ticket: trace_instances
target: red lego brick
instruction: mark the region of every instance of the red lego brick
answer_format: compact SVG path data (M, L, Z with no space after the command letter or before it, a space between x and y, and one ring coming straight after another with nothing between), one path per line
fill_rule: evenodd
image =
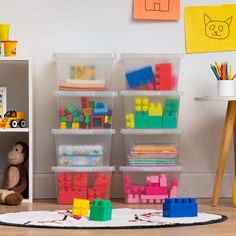
M160 81L160 90L171 90L172 88L172 72L171 63L164 63L160 64L156 64L155 67L155 75Z
M72 118L73 118L72 114L68 114L67 116L67 120L68 122L72 122Z
M59 108L59 114L60 118L61 116L65 116L65 108Z
M90 107L89 102L89 98L87 97L81 97L81 102L83 110L85 108L89 108Z

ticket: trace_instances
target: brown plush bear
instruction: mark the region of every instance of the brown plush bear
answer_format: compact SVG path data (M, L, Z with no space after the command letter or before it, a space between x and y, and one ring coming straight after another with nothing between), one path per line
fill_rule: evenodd
M8 160L10 164L5 170L4 173L4 177L2 185L0 189L0 202L1 204L12 205L19 205L21 202L23 198L23 196L22 196L27 189L28 185L28 174L26 169L24 165L28 158L28 145L22 142L17 142L13 147L11 151L8 154Z

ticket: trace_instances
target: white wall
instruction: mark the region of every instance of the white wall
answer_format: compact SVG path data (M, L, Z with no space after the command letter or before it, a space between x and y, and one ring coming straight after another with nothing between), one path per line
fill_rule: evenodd
M51 129L56 128L57 112L56 101L52 94L56 88L56 79L55 68L52 62L52 54L56 52L97 53L101 52L108 53L134 52L167 53L184 53L185 49L183 11L183 7L187 5L197 5L231 3L236 1L204 0L181 0L181 20L177 22L132 22L132 0L126 0L42 0L38 1L26 0L12 0L10 1L1 1L1 22L7 22L11 24L11 39L19 39L18 55L30 55L33 61L34 99L35 123L34 138L34 167L35 197L50 197L55 196L55 190L54 178L50 170L52 165L56 163L54 138L51 134ZM220 138L222 130L226 104L222 102L195 102L193 97L204 95L215 95L216 83L208 65L215 61L231 61L236 66L236 52L230 52L226 53L219 53L184 55L181 67L180 78L180 88L184 93L181 103L180 114L180 127L184 129L181 141L181 151L180 160L183 165L184 171L182 175L182 195L192 195L204 197L211 195L215 169L218 157ZM124 164L124 156L122 136L118 134L113 140L112 163L117 165ZM227 165L222 194L224 196L230 196L233 176L233 157L231 151ZM115 119L115 126L118 130L124 125L119 122L122 118L119 110L122 104L120 98L116 100ZM118 172L114 178L120 188L113 189L113 196L121 196L121 179ZM121 89L121 81L117 78L114 89Z

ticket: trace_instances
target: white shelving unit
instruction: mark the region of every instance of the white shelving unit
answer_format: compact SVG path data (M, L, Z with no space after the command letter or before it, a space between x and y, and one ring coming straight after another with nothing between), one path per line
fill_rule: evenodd
M29 58L9 57L0 57L0 87L7 87L7 110L12 110L21 111L25 112L25 119L27 123L27 128L0 128L0 159L1 163L0 168L1 178L5 168L9 165L7 159L7 155L13 145L18 141L22 141L28 144L29 148L29 158L27 162L26 167L28 170L28 196L25 197L23 201L25 203L32 203L33 197L33 116L32 87L32 83L31 62Z

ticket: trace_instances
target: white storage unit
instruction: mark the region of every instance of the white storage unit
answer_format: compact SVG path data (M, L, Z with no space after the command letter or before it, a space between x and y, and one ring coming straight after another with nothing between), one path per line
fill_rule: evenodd
M1 174L9 164L7 158L8 153L13 145L18 141L22 141L28 144L29 148L29 158L25 165L28 171L28 191L27 196L24 196L23 203L32 203L33 195L33 108L32 95L33 91L32 86L32 79L31 64L30 59L26 58L10 57L6 58L1 56L0 61L0 86L6 88L7 92L6 100L7 104L7 110L21 111L25 113L25 119L27 123L26 128L0 128L0 159L1 163L0 168Z

